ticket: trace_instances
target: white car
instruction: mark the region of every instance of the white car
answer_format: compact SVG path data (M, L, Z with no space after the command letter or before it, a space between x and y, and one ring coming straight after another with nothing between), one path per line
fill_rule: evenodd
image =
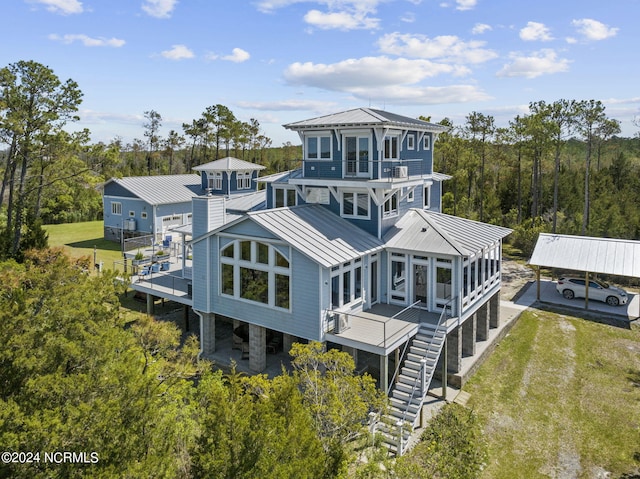
M627 304L628 298L627 293L621 289L610 285L602 281L596 280L589 280L589 290L588 295L590 300L596 300L608 303L608 305L615 306ZM580 298L585 298L585 279L566 277L562 277L558 281L556 290L567 299Z

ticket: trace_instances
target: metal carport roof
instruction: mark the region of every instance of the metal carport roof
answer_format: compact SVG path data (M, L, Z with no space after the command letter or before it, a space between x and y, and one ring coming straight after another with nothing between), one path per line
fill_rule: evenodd
M640 241L609 238L588 237L541 233L539 236L531 258L529 262L531 265L615 275L633 277L640 277Z

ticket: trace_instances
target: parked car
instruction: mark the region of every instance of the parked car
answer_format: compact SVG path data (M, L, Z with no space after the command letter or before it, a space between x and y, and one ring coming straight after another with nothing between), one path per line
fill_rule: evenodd
M621 289L599 280L589 280L589 291L588 295L590 300L596 300L605 302L609 305L614 306L623 305L627 303L628 299L627 293ZM568 277L562 277L558 281L556 290L567 299L580 298L585 298L585 279Z

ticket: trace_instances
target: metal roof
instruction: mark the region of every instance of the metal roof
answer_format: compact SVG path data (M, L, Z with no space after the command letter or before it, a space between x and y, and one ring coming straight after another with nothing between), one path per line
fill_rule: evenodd
M529 263L533 265L572 270L633 277L640 277L640 241L608 238L576 236L540 233Z
M386 247L411 251L460 256L469 256L476 253L500 240L511 233L511 229L479 222L450 215L417 209L411 209L390 229L384 237Z
M266 190L260 190L252 193L240 195L236 194L226 198L225 207L227 211L232 210L238 212L244 212L266 208Z
M367 108L358 108L345 111L296 122L285 124L284 127L291 130L344 127L361 127L365 126L374 127L394 127L424 131L440 132L448 130L448 127L392 113L386 111Z
M248 213L248 217L262 227L287 243L314 261L327 268L355 259L367 254L382 250L383 242L374 236L357 227L346 220L332 213L325 207L318 205L302 205L293 207L287 207Z
M227 157L193 167L193 170L198 171L236 171L240 170L244 171L251 170L262 170L267 167L260 165L235 158L231 157Z
M260 182L271 183L288 183L288 179L301 177L301 171L302 171L299 167L298 169L290 170L269 175L257 178L256 181Z
M156 205L191 202L192 197L202 194L201 179L199 175L191 174L186 174L182 175L143 176L137 177L114 178L108 181L105 186L113 182L118 184L149 204Z

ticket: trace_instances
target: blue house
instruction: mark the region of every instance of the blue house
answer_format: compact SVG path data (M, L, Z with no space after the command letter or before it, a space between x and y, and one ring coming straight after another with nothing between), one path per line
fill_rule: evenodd
M249 200L237 201L242 197L248 197L257 192L257 183L258 173L266 167L238 159L229 157L194 167L198 174L113 178L104 185L103 201L104 235L106 240L121 241L123 236L128 238L137 236L150 235L158 239L164 238L167 233L180 226L190 225L192 220L192 197L206 194L223 196L230 200L229 205L238 204L242 213L242 205ZM252 196L251 201L261 203Z
M474 355L476 342L488 339L489 329L498 327L502 238L511 230L440 213L442 185L449 177L433 171L433 144L446 127L379 110L361 108L284 125L299 134L304 149L301 168L257 179L266 185L266 207L224 223L220 203L207 196L193 198L193 308L201 319L201 347L205 355L216 351L216 321L230 321L249 330L242 346L249 356L249 367L256 373L265 369L271 338L280 337L286 351L294 341L314 340L340 347L357 358L359 354L377 357L379 386L391 395L393 419L415 424L432 376L439 372L445 380L455 381L463 356Z

